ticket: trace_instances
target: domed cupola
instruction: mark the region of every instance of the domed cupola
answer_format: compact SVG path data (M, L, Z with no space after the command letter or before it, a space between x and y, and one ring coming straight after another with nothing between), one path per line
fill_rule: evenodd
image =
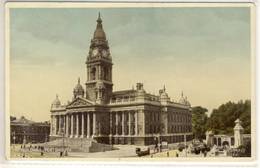
M84 97L84 90L81 84L80 83L80 78L78 78L78 82L76 86L73 91L74 97L74 98L79 97Z
M53 102L51 106L52 108L56 108L62 105L61 104L61 103L58 97L58 95L56 95L56 98Z
M95 30L93 39L99 39L106 40L106 35L103 29L102 22L102 20L100 16L100 12L97 20L97 23L96 30Z

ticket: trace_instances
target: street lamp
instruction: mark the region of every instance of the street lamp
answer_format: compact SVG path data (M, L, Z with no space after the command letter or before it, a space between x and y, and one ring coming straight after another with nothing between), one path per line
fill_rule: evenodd
M23 142L24 148L26 143L26 138L25 131L23 131Z
M16 131L12 132L13 144L13 148L15 148L15 141L16 139L15 132Z
M184 137L185 149L185 155L187 158L187 146L186 133L184 133Z
M23 131L23 157L25 157L25 148L26 140L25 131Z
M64 128L62 128L62 138L63 140L62 143L63 141L62 146L62 153L64 153L65 149L64 150L65 146L65 138L64 140L65 137Z

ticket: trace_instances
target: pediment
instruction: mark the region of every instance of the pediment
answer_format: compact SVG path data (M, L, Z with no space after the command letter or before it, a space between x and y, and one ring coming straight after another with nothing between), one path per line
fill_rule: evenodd
M79 98L77 98L67 105L67 107L71 107L86 106L90 106L94 105L94 102L91 101L83 98L77 97Z

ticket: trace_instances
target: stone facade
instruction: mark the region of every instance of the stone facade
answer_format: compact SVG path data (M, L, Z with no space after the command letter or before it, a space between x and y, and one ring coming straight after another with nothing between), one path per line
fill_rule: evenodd
M92 138L101 143L118 144L130 144L147 145L154 144L156 139L162 141L167 141L168 143L183 142L185 138L189 141L192 137L191 112L191 105L182 94L179 102L171 101L166 91L165 87L159 91L159 95L153 95L146 92L142 83L137 83L136 88L120 91L113 91L112 74L112 59L108 42L102 25L102 21L99 15L97 22L97 26L91 41L89 52L86 63L87 69L87 76L86 89L84 90L79 80L73 91L73 96L72 101L63 106L57 96L51 107L51 130L50 135L51 139L61 138L62 136L73 138Z
M242 145L244 145L248 142L252 143L251 142L251 134L243 134L243 128L239 119L237 119L236 121L235 119L234 135L226 135L222 134L214 135L215 134L211 131L207 131L206 134L206 142L208 146L212 146L215 145L220 147L224 146L228 146L233 148L237 148Z
M36 122L26 119L23 115L21 118L17 119L14 120L10 122L10 140L11 144L33 143L41 143L46 142L49 140L50 128L50 123L48 122Z

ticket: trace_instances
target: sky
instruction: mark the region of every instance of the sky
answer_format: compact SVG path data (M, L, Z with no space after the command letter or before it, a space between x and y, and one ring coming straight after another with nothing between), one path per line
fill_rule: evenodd
M108 40L113 61L113 76L114 90L131 89L138 82L143 82L145 91L156 95L165 84L168 95L175 101L179 101L182 91L188 98L192 106L201 106L208 109L209 113L220 105L229 101L236 101L250 99L251 95L250 34L250 11L248 7L225 8L221 7L209 8L190 8L185 8L72 8L19 8L10 10L10 114L17 117L24 116L35 121L44 121L50 119L50 107L57 93L63 105L72 99L72 93L79 76L83 85L87 78L86 67L85 63L90 44L96 25L96 19L100 11L103 25Z

